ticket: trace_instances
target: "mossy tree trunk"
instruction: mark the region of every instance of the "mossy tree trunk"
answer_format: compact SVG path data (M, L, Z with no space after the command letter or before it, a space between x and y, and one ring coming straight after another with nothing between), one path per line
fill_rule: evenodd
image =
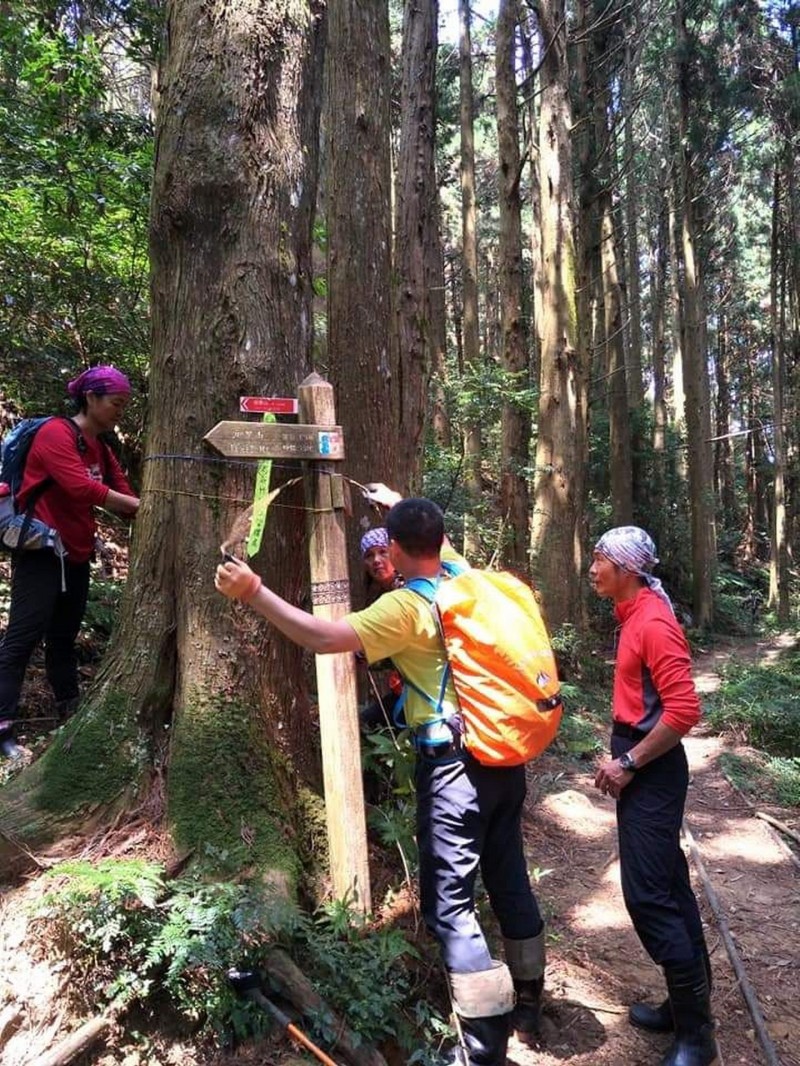
M321 5L303 0L265 4L249 0L171 0L167 7L166 47L160 74L160 101L151 218L153 348L147 457L129 576L116 635L86 704L40 761L15 779L0 813L4 857L22 854L15 840L34 847L55 834L61 823L84 820L86 809L139 804L165 793L164 809L177 844L218 866L270 869L293 884L301 867L292 811L299 810L296 765L314 774L316 760L301 654L247 611L220 598L212 584L220 544L253 495L254 466L211 462L201 438L218 420L237 419L240 394L293 395L311 367L311 223L316 190ZM284 492L269 511L263 549L254 565L280 593L299 603L308 584L302 485ZM298 473L275 463L272 486Z

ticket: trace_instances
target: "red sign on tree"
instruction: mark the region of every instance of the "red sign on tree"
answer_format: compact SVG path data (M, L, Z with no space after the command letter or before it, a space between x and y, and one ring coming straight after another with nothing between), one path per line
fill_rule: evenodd
M242 396L240 400L240 412L250 413L297 414L298 408L298 402L296 398L267 397L253 396Z

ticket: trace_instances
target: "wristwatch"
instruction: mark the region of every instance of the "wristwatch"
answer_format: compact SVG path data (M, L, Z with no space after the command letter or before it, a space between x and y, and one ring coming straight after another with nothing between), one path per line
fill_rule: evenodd
M620 756L618 760L621 768L628 772L634 772L638 769L634 758L629 752L625 752Z

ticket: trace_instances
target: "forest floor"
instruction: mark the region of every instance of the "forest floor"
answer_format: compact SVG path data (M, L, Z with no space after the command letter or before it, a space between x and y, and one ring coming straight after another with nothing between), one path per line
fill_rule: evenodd
M636 1031L627 1022L627 1004L641 997L657 1003L664 995L663 979L641 948L625 911L620 892L613 802L593 788L593 763L568 760L549 753L531 765L524 831L529 864L548 928L547 986L541 1046L531 1049L512 1041L507 1055L510 1066L655 1066L669 1039ZM774 829L754 815L754 806L727 780L720 767L721 754L736 747L700 729L686 741L691 773L686 821L744 970L760 1006L776 1054L771 1059L764 1054L695 861L690 866L706 925L714 972L713 1004L723 1064L727 1066L800 1066L800 1018L796 1009L800 982L800 864ZM42 894L41 878L33 877L22 884L0 890L0 1066L30 1066L43 1061L44 1050L77 1026L60 1004L65 965L28 950L29 902ZM229 1053L209 1053L182 1038L141 1043L120 1031L73 1061L80 1066L148 1066L152 1063L198 1066L285 1066L316 1061L294 1050L280 1035ZM707 693L719 683L719 670L733 658L765 663L791 642L781 637L728 641L694 658L699 690ZM798 811L762 806L758 808L799 831ZM63 842L51 859L78 852L87 842ZM32 723L30 741L35 752L46 740L35 736ZM400 1066L404 1058L391 1058L392 1066Z

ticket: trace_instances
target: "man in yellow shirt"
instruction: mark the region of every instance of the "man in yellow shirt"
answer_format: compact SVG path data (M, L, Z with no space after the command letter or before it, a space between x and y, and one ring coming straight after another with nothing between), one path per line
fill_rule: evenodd
M248 566L237 560L219 566L215 586L226 596L243 600L295 642L318 653L362 651L370 663L390 657L406 681L405 716L416 746L417 831L421 908L427 927L438 940L448 973L463 1040L448 1062L465 1066L504 1066L511 1023L522 1039L532 1039L537 1028L544 975L544 925L528 876L521 835L521 816L526 788L524 767L488 767L477 762L461 744L463 726L434 612L422 595L406 587L387 593L366 609L334 622L312 616L268 590ZM467 567L445 540L443 514L436 504L424 498L403 499L383 486L373 499L390 507L386 522L391 562L407 579L441 580L443 560ZM475 880L479 869L503 935L508 964L493 960L476 917L474 899Z

